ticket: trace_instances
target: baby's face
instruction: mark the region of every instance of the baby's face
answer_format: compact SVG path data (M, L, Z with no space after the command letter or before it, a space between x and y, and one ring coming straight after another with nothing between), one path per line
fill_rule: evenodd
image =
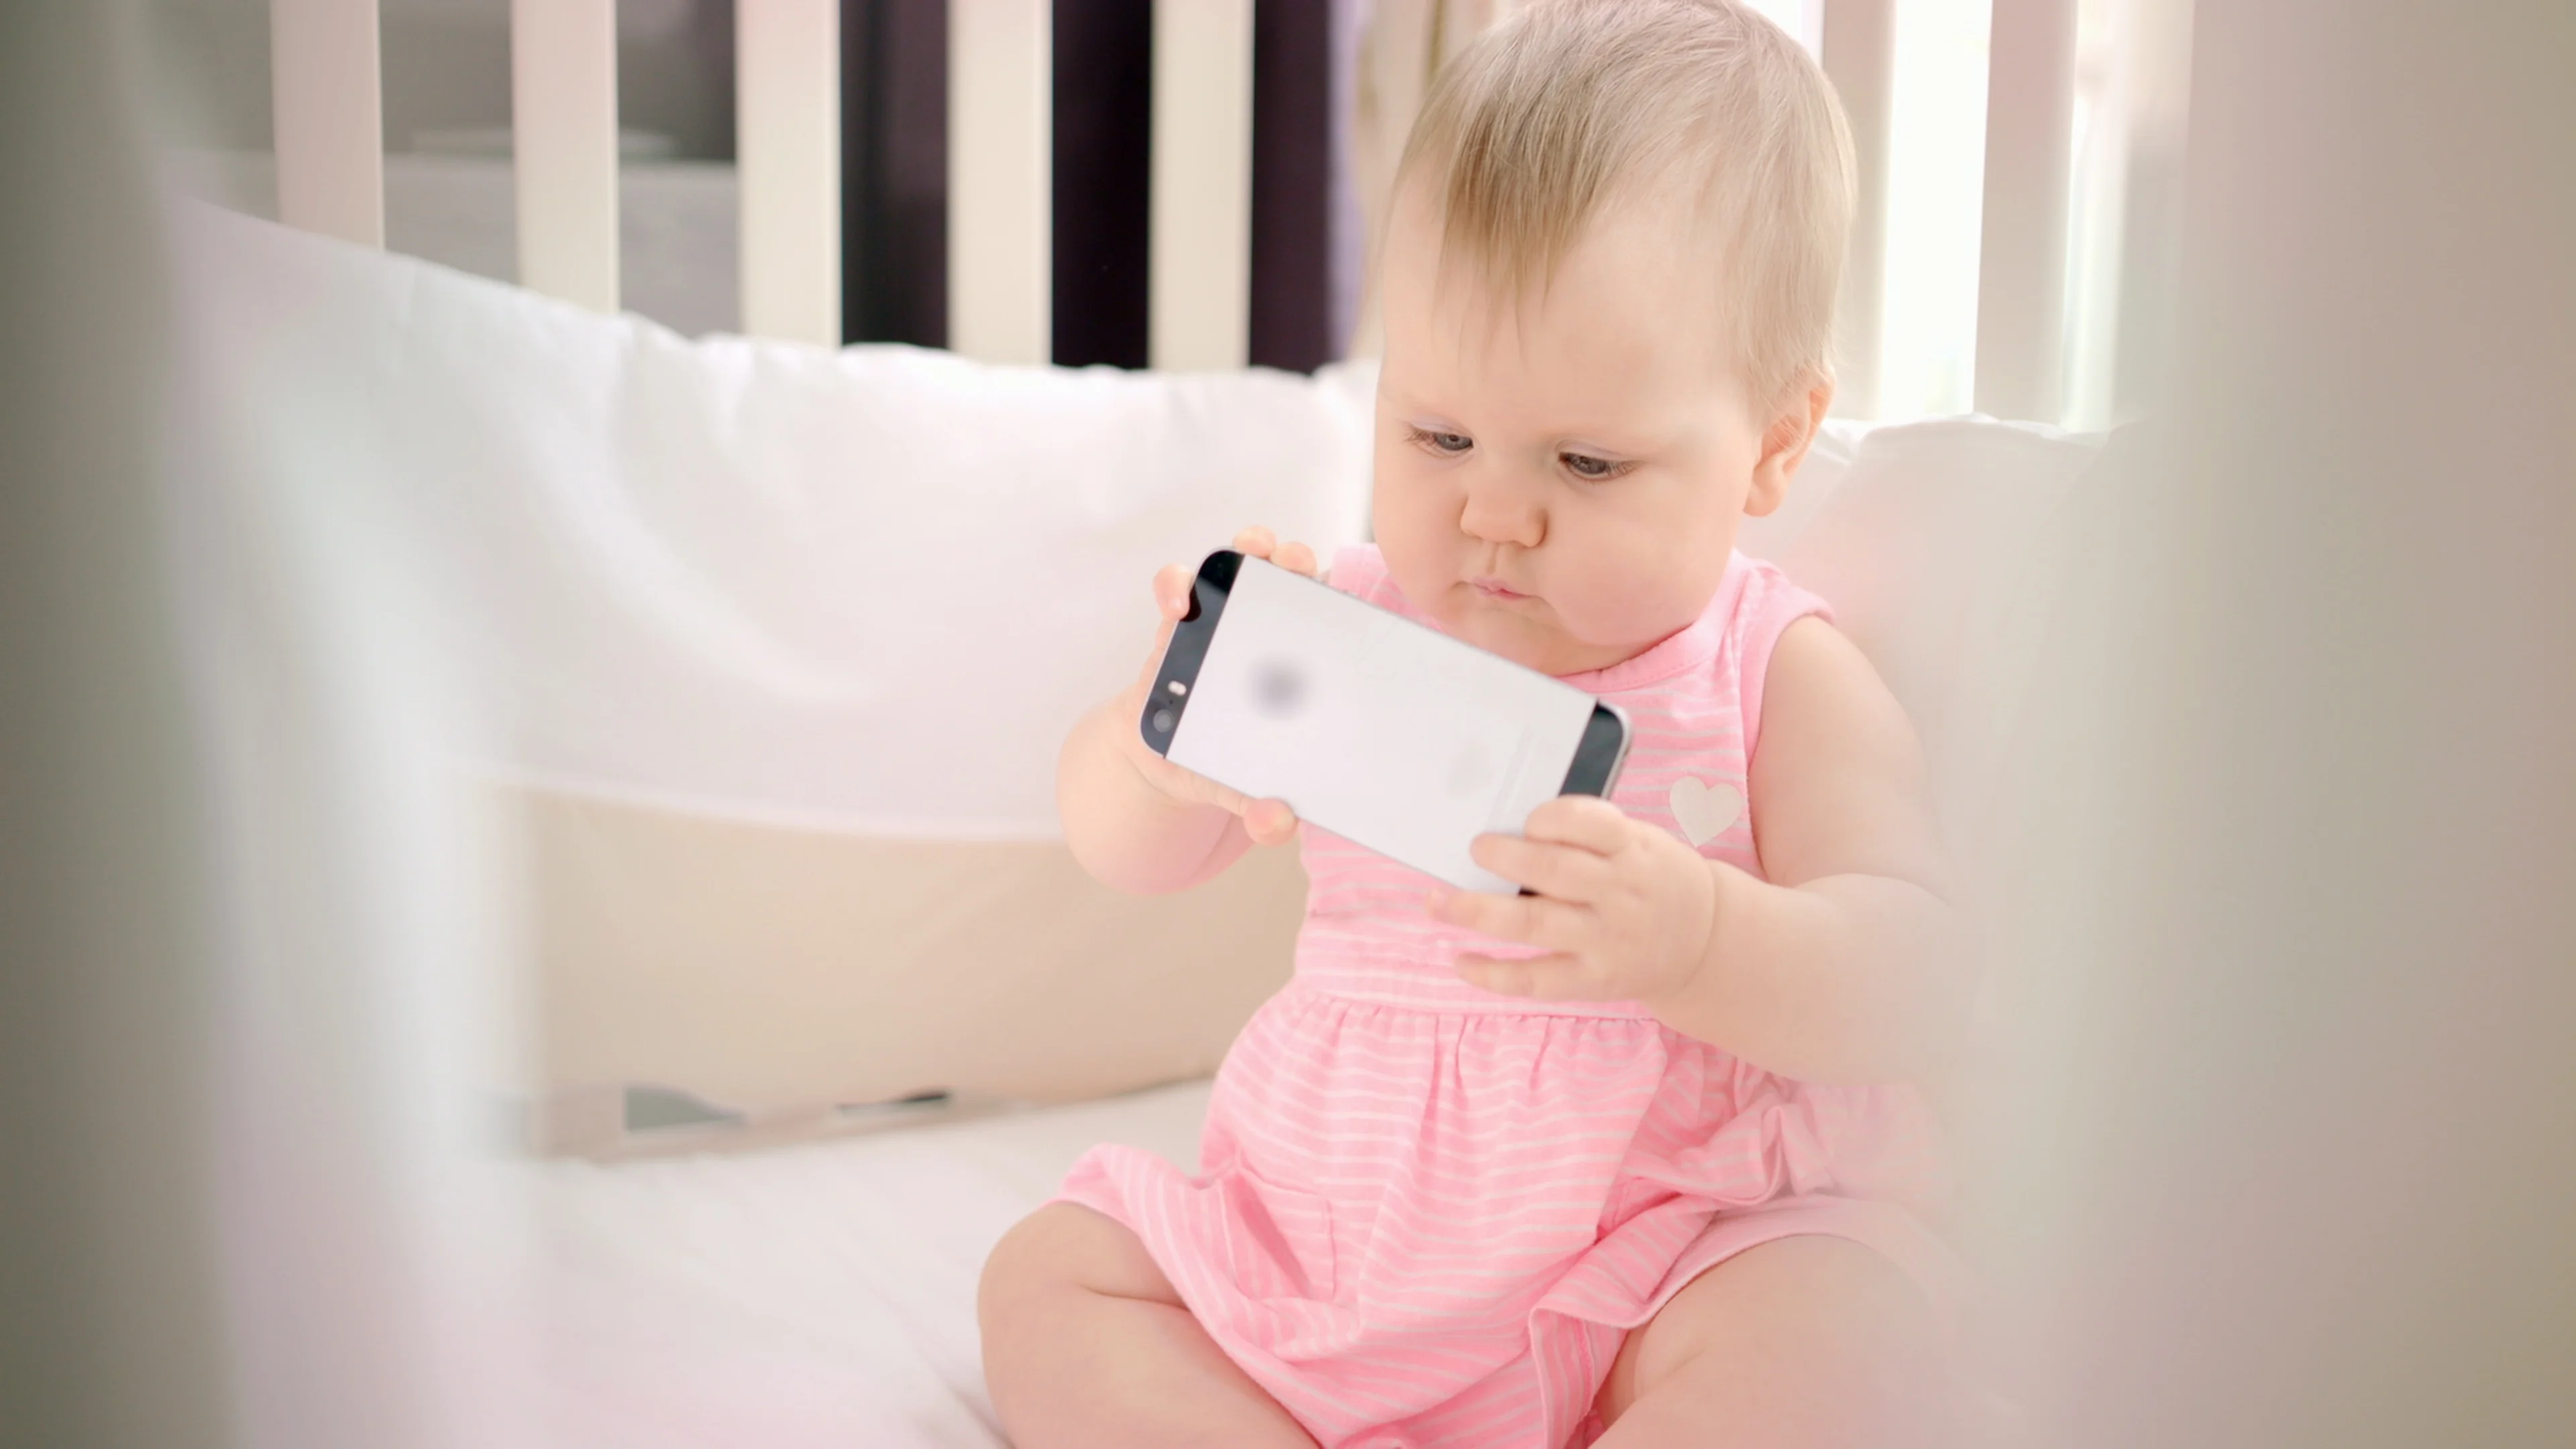
M1648 208L1617 209L1595 223L1544 290L1518 306L1463 266L1441 274L1439 229L1418 197L1400 199L1383 254L1385 350L1376 417L1374 529L1391 574L1410 602L1457 636L1551 675L1599 668L1631 657L1693 621L1715 594L1743 515L1776 507L1786 469L1765 464L1764 432L1718 341L1716 268L1682 254L1686 228Z

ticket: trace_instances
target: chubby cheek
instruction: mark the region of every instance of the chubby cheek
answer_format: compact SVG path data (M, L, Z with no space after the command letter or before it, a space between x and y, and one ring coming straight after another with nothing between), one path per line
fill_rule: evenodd
M1554 552L1547 580L1551 606L1568 634L1590 645L1646 647L1688 624L1706 606L1723 576L1732 539L1694 530L1585 529L1567 519L1568 526L1551 543L1563 546Z
M1454 484L1409 465L1415 460L1383 446L1378 453L1372 497L1372 534L1396 583L1416 606L1437 612L1447 586L1455 581L1462 562L1465 541L1456 524L1463 503Z

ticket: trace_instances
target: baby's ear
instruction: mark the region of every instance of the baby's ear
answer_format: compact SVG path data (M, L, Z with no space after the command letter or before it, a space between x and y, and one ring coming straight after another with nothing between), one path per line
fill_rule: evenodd
M1757 517L1768 516L1780 507L1796 472L1830 408L1835 388L1830 377L1817 372L1786 394L1764 432L1762 451L1756 465L1745 505L1746 515Z

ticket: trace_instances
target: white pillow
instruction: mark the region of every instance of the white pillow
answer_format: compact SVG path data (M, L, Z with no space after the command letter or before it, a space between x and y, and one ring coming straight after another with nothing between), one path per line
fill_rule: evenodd
M318 437L340 451L351 485L393 493L448 568L476 671L493 684L501 768L573 788L814 825L950 838L1051 838L1053 747L1077 713L1142 665L1154 625L1147 580L1159 564L1193 561L1251 521L1328 549L1364 534L1373 372L1366 368L1194 375L983 366L940 352L886 344L832 351L721 336L692 343L642 319L602 317L510 287L204 210L184 245L217 304L211 318L246 376L282 378L309 395Z
M1742 544L1833 604L1838 625L1871 659L1922 737L1944 826L1973 869L1992 846L1995 804L2035 679L2036 638L2053 614L2061 580L2070 492L2099 453L2100 438L1977 417L1868 428L1837 422L1820 437L1779 515L1749 524Z
M2099 453L2100 439L1973 417L1859 431L1838 427L1817 448L1821 468L1797 484L1814 492L1746 541L1834 604L1838 625L1866 653L1906 710L1923 742L1940 819L1973 891L1986 896L2002 877L2012 840L2007 810L2016 752L2027 736L2044 653L2040 646L2063 595L2081 483ZM2000 1055L2009 1000L2030 986L1990 972L1978 984L1977 1026L1963 1055L1923 1084L1943 1107L1965 1175L1974 1176L2001 1148L1994 1125L2012 1120L1995 1094L2020 1079Z

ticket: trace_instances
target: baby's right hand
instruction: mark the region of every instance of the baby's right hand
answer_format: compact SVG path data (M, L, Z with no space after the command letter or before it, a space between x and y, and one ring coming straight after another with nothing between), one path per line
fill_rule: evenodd
M1188 613L1195 569L1175 564L1157 571L1152 584L1161 621L1155 643L1137 680L1119 697L1123 725L1116 737L1146 782L1180 803L1214 805L1238 815L1255 844L1278 844L1293 837L1298 821L1286 802L1275 799L1254 800L1170 761L1146 744L1138 727L1160 663L1175 626ZM1321 575L1315 551L1301 542L1279 543L1270 529L1254 525L1241 531L1230 544L1235 550L1313 578Z

